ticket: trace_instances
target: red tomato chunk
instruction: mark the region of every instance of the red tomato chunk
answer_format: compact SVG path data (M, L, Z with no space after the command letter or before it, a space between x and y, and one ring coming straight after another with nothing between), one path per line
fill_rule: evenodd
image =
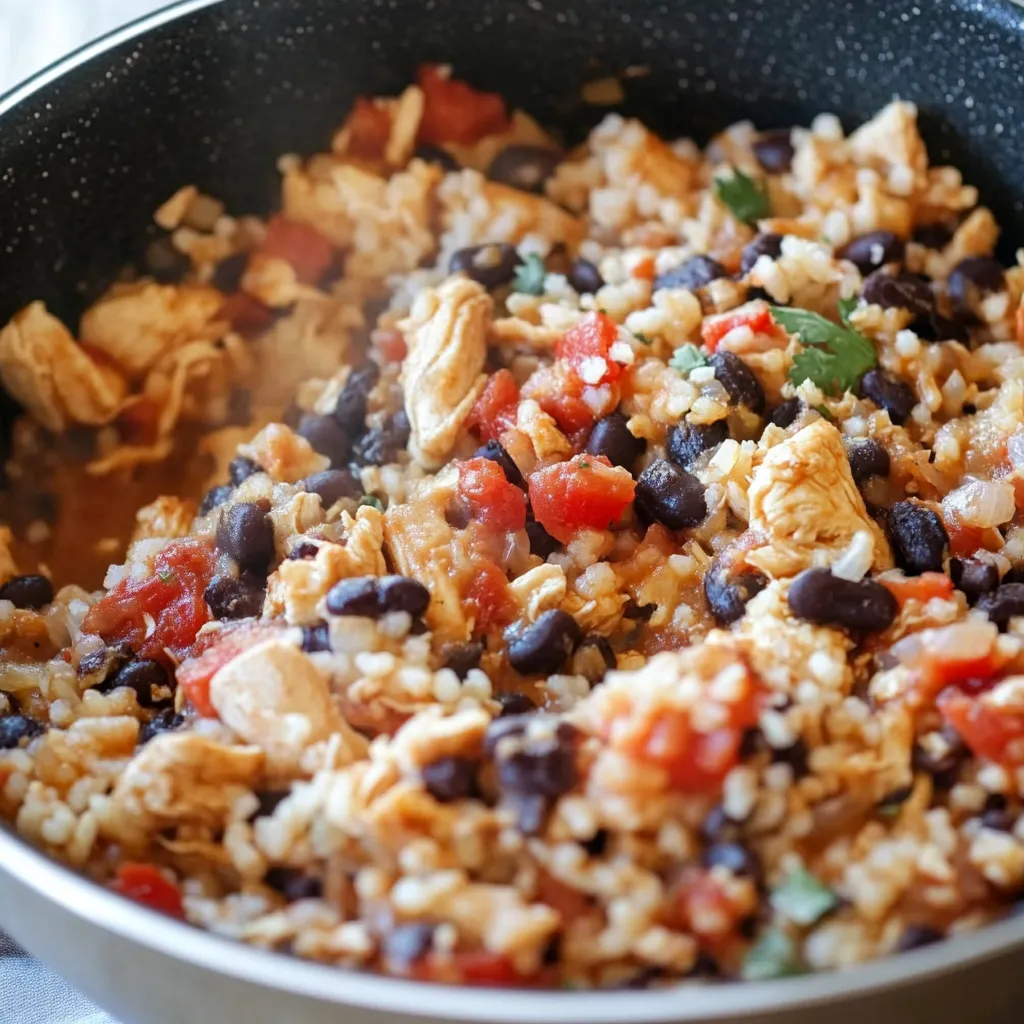
M586 455L577 455L568 462L555 464L532 474L529 480L529 496L536 520L555 538L566 544L582 528L606 529L618 522L634 496L635 482L627 470L612 466L607 457Z
M519 530L526 525L526 500L522 490L509 482L499 464L484 458L475 458L459 465L458 493L467 502L473 519L496 531Z
M608 358L609 351L618 334L618 326L606 315L599 312L591 312L564 334L555 345L555 355L566 362L583 383L597 385L614 382L622 373L622 366Z
M370 160L379 159L383 153L389 138L391 129L391 119L387 111L373 103L369 98L358 97L345 122L345 127L348 132L348 152L359 159Z
M467 427L485 441L498 439L503 432L515 424L520 394L510 370L501 369L491 376L470 412L467 422Z
M144 578L127 577L90 609L83 623L83 631L97 634L109 643L117 642L126 643L141 657L168 662L167 650L175 657L181 657L194 642L197 632L210 618L203 594L213 572L215 558L211 544L192 540L181 540L170 543L156 558L154 575Z
M714 352L722 339L735 328L745 326L755 333L772 333L775 324L767 305L762 302L750 308L740 311L707 318L702 325L701 333L704 346L709 351Z
M418 131L418 141L434 144L452 143L471 144L487 135L503 132L509 125L504 101L500 95L478 91L462 81L448 77L438 65L424 64L419 69L417 81L424 94L424 108Z
M118 868L115 879L109 887L114 891L148 907L170 916L183 919L184 915L181 892L177 886L171 882L154 866L140 863L125 863Z
M980 697L966 694L957 689L948 689L939 695L937 702L939 709L947 721L962 737L974 754L1010 768L1024 766L1024 709L994 705Z
M264 240L259 249L260 254L267 257L282 259L291 265L299 282L312 286L322 279L334 260L335 252L330 242L311 226L288 219L282 215L276 215L268 222Z
M514 617L515 607L504 572L492 562L485 561L477 565L463 595L467 606L475 621L474 634L479 634L507 624Z

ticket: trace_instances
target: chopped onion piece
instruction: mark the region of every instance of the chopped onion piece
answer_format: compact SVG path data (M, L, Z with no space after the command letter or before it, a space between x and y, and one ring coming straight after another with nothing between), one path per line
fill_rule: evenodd
M943 511L956 517L966 525L981 528L995 527L1011 520L1016 512L1015 491L1011 484L997 481L970 480L943 498Z

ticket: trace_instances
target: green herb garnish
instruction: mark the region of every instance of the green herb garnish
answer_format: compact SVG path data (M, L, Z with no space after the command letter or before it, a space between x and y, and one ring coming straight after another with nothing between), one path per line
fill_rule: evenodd
M174 580L174 572L169 569L160 569L157 574L162 583L169 584Z
M643 333L641 332L632 332L637 342L646 346L650 346L653 344L653 340Z
M513 291L520 293L538 296L544 294L544 285L546 274L546 268L543 260L538 255L530 253L526 256L524 262L516 267L514 276Z
M839 326L813 312L799 309L771 306L770 310L774 319L790 334L798 334L804 350L795 356L788 378L798 385L809 379L822 390L831 395L839 395L854 388L862 374L877 364L877 357L871 341L860 333L846 326ZM840 313L848 315L849 307L844 305Z
M360 499L359 504L360 507L367 506L375 508L379 511L383 512L385 508L384 503L377 497L373 495L367 494Z
M694 343L685 343L675 350L669 360L669 365L685 376L698 367L708 365L708 359Z
M848 328L852 330L857 330L850 324L850 317L853 311L856 308L858 300L854 297L839 300L837 304L838 312L841 322Z
M825 885L813 874L805 868L801 867L794 871L776 887L771 894L770 901L773 907L798 925L807 926L812 925L838 905L838 899L834 892Z
M827 407L822 404L813 407L819 414L823 418L831 422L833 418Z
M770 214L770 203L767 194L759 183L738 170L734 170L731 176L722 176L714 178L714 193L717 199L727 206L737 219L746 223L751 223Z
M577 464L578 468L586 470L591 468L591 464L585 460L580 460Z
M768 929L744 956L740 974L744 980L767 980L805 973L795 944L792 939L783 932L776 929Z

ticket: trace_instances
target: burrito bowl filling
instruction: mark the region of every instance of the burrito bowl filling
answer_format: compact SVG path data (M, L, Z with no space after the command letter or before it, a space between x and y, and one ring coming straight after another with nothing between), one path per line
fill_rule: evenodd
M36 301L0 330L0 381L25 410L13 432L0 527L0 813L28 840L107 887L173 917L244 942L333 965L461 984L574 988L659 986L685 980L761 979L841 967L942 940L1011 912L1024 890L1024 270L995 260L998 224L954 167L930 165L911 103L894 102L848 136L830 114L788 131L735 124L702 149L610 112L578 147L566 150L526 114L430 65L399 98L359 99L324 154L282 157L280 212L265 220L234 214L190 185L161 205L147 258L88 307L74 333Z

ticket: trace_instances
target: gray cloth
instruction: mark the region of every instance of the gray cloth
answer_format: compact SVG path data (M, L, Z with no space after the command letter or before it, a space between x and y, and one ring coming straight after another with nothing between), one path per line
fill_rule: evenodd
M9 1024L116 1024L113 1018L93 1005L62 979L22 950L6 936L0 933L0 1019Z

